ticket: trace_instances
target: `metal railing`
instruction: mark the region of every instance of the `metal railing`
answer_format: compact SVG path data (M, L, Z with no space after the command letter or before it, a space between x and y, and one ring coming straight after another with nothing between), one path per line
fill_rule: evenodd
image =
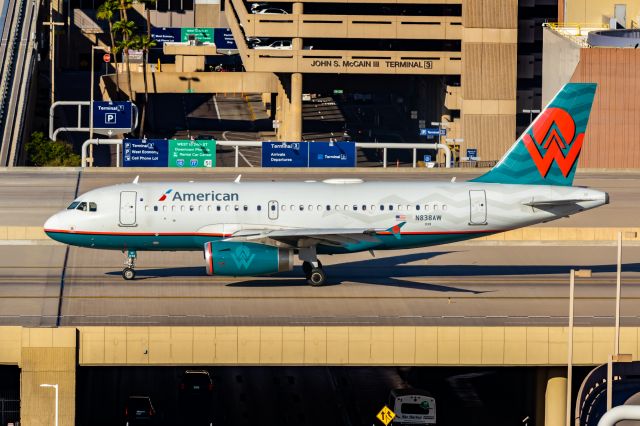
M587 36L590 31L598 30L609 27L607 25L600 23L565 23L549 22L543 24L543 27L549 28L561 36L566 38L583 47L590 47L587 41Z
M445 155L445 168L451 168L451 150L446 144L434 143L365 143L355 142L356 148L367 149L383 149L383 168L388 167L387 154L389 149L408 149L412 150L412 166L417 168L417 149L441 149ZM123 139L88 139L83 143L81 151L81 167L87 167L87 148L91 145L116 145L116 167L120 167L120 147L123 143ZM234 167L238 167L240 155L239 147L262 147L262 141L216 141L216 146L223 146L234 147L235 153L235 160Z

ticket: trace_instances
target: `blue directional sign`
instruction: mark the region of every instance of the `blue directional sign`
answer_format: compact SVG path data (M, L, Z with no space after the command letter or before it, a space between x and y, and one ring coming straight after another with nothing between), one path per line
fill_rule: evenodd
M424 155L423 158L423 160L425 163L433 161L432 160L432 156L430 155Z
M181 41L181 28L151 27L151 35L152 39L156 41L158 47L162 47L163 44L168 42L173 43Z
M122 163L124 167L167 167L168 163L168 141L164 139L125 139L123 142L123 148L122 153L123 159Z
M262 142L262 167L307 167L308 163L309 149L309 144L306 142Z
M355 142L347 141L341 142L309 142L309 167L356 167L356 149Z
M238 48L231 32L230 28L214 28L214 42L216 46L216 51L224 51L228 53L237 53Z
M469 159L470 160L477 160L478 158L478 153L477 149L473 148L470 148L466 149L466 155Z
M92 114L93 118L93 129L100 129L127 132L131 131L133 126L132 103L129 101L94 101Z
M446 129L442 128L443 129L437 128L427 128L425 129L420 129L420 136L446 136L447 132Z

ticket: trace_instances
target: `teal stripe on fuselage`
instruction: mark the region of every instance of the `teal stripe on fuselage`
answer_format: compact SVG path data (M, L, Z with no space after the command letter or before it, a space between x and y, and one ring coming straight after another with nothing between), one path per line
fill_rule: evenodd
M124 235L102 234L81 234L58 232L47 232L48 236L57 241L67 244L76 246L100 249L149 251L201 251L206 242L220 240L221 237L190 235ZM334 254L349 253L370 250L387 250L411 248L443 244L486 236L491 234L484 232L453 234L434 234L402 235L400 239L392 235L377 235L381 242L379 244L367 242L347 245L346 247L333 247L319 245L317 249L318 254Z

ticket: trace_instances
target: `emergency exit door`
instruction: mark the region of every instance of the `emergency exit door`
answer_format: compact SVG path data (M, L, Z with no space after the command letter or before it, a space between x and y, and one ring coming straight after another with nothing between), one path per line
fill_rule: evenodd
M484 190L469 190L470 206L470 216L469 225L485 225L487 222L487 215L486 194Z
M120 196L120 203L119 226L136 226L136 204L137 192L133 191L121 191Z
M274 220L278 219L279 209L278 202L274 200L272 200L268 202L268 215L269 219Z

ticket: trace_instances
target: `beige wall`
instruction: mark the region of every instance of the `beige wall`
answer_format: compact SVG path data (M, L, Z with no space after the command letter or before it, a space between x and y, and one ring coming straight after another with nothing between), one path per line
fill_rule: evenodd
M512 144L515 138L517 43L517 0L476 0L463 3L463 28L462 49L463 61L461 74L462 86L462 135L464 142L460 145L463 155L467 148L476 148L481 160L498 160Z
M585 142L580 159L580 165L584 167L611 168L640 168L640 49L592 48L585 48L580 51L580 61L571 81L582 82L594 82L598 84L585 138Z
M614 13L614 4L627 4L627 27L629 27L631 19L638 21L637 17L640 15L640 0L564 0L566 11L565 23L590 23L599 24L603 22L603 16L612 16Z
M580 59L580 47L572 41L562 36L546 26L543 30L543 63L542 86L542 106L547 105L561 88L565 84L570 81L573 74Z

